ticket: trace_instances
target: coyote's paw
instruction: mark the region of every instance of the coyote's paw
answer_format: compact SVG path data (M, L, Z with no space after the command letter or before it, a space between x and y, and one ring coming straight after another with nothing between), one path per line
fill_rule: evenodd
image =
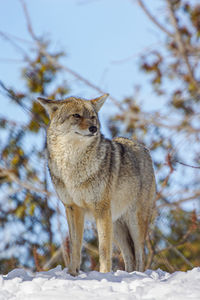
M78 276L79 272L79 268L75 268L69 267L68 270L68 272L70 275L76 277L74 276Z

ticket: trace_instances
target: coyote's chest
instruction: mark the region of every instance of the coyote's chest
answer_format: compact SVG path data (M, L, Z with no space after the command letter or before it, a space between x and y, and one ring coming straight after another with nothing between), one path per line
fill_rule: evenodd
M51 174L52 179L61 200L66 204L70 201L74 202L80 206L88 206L95 201L98 201L102 192L104 183L99 183L98 177L96 175L98 172L98 162L92 157L91 153L87 153L83 147L76 145L68 143L57 143L48 145L49 157L49 166Z

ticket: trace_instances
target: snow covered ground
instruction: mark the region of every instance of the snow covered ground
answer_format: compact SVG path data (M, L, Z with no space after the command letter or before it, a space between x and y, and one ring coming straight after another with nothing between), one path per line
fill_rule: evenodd
M155 271L148 270L144 273L136 272L129 273L122 271L104 274L97 272L82 273L77 277L73 277L67 274L67 269L62 270L60 266L58 267L47 272L41 272L33 274L22 269L15 269L6 275L0 277L0 300L58 300L66 299L83 300L95 300L99 299L110 300L133 300L137 299L160 300L183 300L190 299L194 300L200 299L200 267L187 272L177 272L170 274L159 269Z

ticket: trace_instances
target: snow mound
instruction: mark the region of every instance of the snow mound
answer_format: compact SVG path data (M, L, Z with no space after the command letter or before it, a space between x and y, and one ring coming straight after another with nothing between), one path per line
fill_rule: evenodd
M33 274L23 269L15 269L6 275L0 275L0 300L58 300L70 299L79 300L97 300L101 299L108 300L161 300L184 300L188 299L195 300L200 299L200 268L194 268L193 270L185 272L177 272L170 274L159 269L155 271L149 270L143 273L139 272L128 273L124 271L120 271L103 274L95 271L87 273L81 272L79 276L73 277L67 274L67 269L62 270L60 266L46 272L40 272Z

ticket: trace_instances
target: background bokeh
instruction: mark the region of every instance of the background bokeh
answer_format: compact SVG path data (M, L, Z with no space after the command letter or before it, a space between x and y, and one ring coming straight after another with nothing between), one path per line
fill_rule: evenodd
M200 248L199 207L200 191L199 187L200 157L199 153L200 77L199 67L200 7L198 1L172 0L153 1L131 0L36 0L32 1L8 0L1 2L0 23L0 151L1 158L0 167L0 242L0 271L5 273L14 267L22 266L38 270L47 269L58 264L67 265L69 258L69 245L68 230L64 208L55 195L46 165L45 148L45 128L48 124L48 118L40 105L34 101L39 95L57 100L72 95L90 99L107 91L110 97L100 112L103 133L108 137L120 135L138 139L150 148L154 163L157 182L157 216L148 236L146 247L147 259L146 268L161 268L169 271L186 270L198 265L200 260ZM94 223L86 222L82 269L98 269L98 244ZM113 260L113 268L123 268L123 262L119 250L114 247Z

